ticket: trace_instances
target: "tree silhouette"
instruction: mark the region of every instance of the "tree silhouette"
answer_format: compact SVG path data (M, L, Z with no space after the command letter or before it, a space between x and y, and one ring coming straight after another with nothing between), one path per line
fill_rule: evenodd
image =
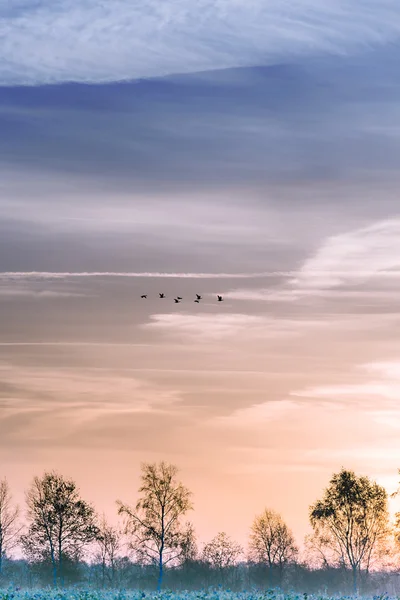
M142 464L141 486L138 493L142 494L134 510L120 501L116 501L119 507L118 514L125 516L125 533L131 536L131 547L136 553L140 560L158 565L158 575L157 590L161 589L163 580L164 566L168 564L175 564L184 558L192 545L193 531L191 525L182 525L181 519L192 507L190 498L192 493L181 483L176 480L178 470L176 466L163 462L151 464L147 463Z
M334 552L341 563L349 566L352 570L354 593L358 590L359 574L362 568L369 570L372 556L387 537L389 532L389 520L386 490L368 478L356 476L353 471L348 471L343 469L332 476L329 487L325 490L323 498L310 507L310 521L315 533L320 540Z
M2 574L3 560L11 550L17 546L19 540L19 536L22 530L22 525L20 525L19 520L20 511L18 506L13 504L12 498L8 482L6 478L0 481L0 575Z
M279 514L273 510L265 509L261 515L255 517L251 529L249 545L249 557L256 562L266 564L268 568L270 586L272 582L272 570L275 566L279 568L279 575L280 583L282 584L283 569L286 564L294 560L298 552L295 542L293 534Z
M104 588L106 579L107 569L109 574L108 579L112 587L115 582L115 571L118 553L122 546L121 539L118 529L107 522L105 515L103 515L99 523L99 528L96 540L98 551L97 555L101 563L102 575L102 585Z
M42 478L35 477L26 496L30 525L27 533L21 539L24 550L27 556L34 560L50 558L53 570L53 583L56 587L58 580L63 586L63 557L70 559L78 558L84 546L95 539L98 534L98 529L95 524L95 513L93 508L81 499L74 480L65 479L56 472L46 472Z
M241 546L230 538L225 532L219 532L211 541L204 546L203 551L203 560L212 566L213 568L221 570L235 565L239 557L243 554L243 550Z

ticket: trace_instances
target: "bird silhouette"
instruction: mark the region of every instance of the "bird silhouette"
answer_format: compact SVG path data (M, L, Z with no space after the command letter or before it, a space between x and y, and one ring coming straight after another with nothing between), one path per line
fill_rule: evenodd
M217 295L218 301L221 301L219 302L223 301L223 299L221 295Z
M175 303L180 303L180 299L176 298L174 300Z
M202 296L198 294L196 294L197 300L201 300L202 298Z
M142 297L140 298L147 298L147 295L145 294L140 296Z
M200 303L200 300L199 299L195 299L194 302L196 303Z
M182 300L182 297L177 296L178 301L179 300Z
M159 297L161 298L165 298L165 294L163 293L159 293Z

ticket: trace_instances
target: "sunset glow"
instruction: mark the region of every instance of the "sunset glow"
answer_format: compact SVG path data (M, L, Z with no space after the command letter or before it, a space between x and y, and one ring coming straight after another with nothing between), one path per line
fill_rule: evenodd
M5 35L0 41L0 357L0 467L21 507L32 478L52 468L76 480L82 495L113 522L118 522L116 500L136 503L141 462L166 460L179 467L179 476L193 493L193 522L201 545L223 530L245 547L253 518L267 507L280 512L301 545L310 528L308 511L341 466L372 478L392 493L398 488L400 461L400 172L398 7L393 0L326 1L272 2L222 2L116 1L113 10L91 0L76 4L63 0L56 6L42 0L0 9ZM391 501L392 517L399 500Z

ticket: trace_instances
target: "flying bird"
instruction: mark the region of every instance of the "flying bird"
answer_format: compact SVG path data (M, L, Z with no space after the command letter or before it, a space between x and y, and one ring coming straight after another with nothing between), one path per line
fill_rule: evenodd
M178 301L179 300L182 300L182 297L177 296Z
M147 298L147 295L145 294L140 296L142 297L140 298Z
M163 293L159 293L159 297L161 298L165 298L165 294Z
M181 302L180 301L180 299L176 298L174 298L174 302L177 303Z
M201 300L202 298L202 296L198 294L196 294L197 300Z
M194 302L199 303L200 303L200 300L199 299L195 299Z
M223 301L223 299L221 295L217 295L218 301L221 301L219 302Z

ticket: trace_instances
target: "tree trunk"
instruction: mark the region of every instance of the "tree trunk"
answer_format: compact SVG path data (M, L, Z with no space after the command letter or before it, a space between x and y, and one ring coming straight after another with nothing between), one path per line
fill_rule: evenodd
M103 557L102 564L102 586L103 590L105 586L105 570L106 566L105 564L105 560Z
M283 564L281 563L279 563L279 586L282 591L283 579Z
M112 559L111 566L111 584L114 589L115 577L115 564L114 559Z
M268 580L267 578L268 584L268 589L272 589L272 564L273 563L269 562L268 567Z
M357 595L358 593L358 582L357 571L357 567L355 566L352 567L353 585L353 591L354 595Z
M62 523L61 521L60 524L58 535L58 557L59 571L58 573L61 585L61 587L64 587L63 565L62 556L62 534L63 530Z
M51 551L51 557L53 572L53 586L56 587L57 587L57 564L55 559L54 550L51 546L50 553Z
M4 540L3 529L2 524L0 524L0 577L2 574L3 561L4 553L3 548L4 544Z
M64 587L64 583L63 566L62 559L62 555L60 552L59 559L59 573L60 583L62 588Z
M163 574L163 559L162 552L160 552L159 559L159 570L157 586L157 591L160 591L162 586Z

